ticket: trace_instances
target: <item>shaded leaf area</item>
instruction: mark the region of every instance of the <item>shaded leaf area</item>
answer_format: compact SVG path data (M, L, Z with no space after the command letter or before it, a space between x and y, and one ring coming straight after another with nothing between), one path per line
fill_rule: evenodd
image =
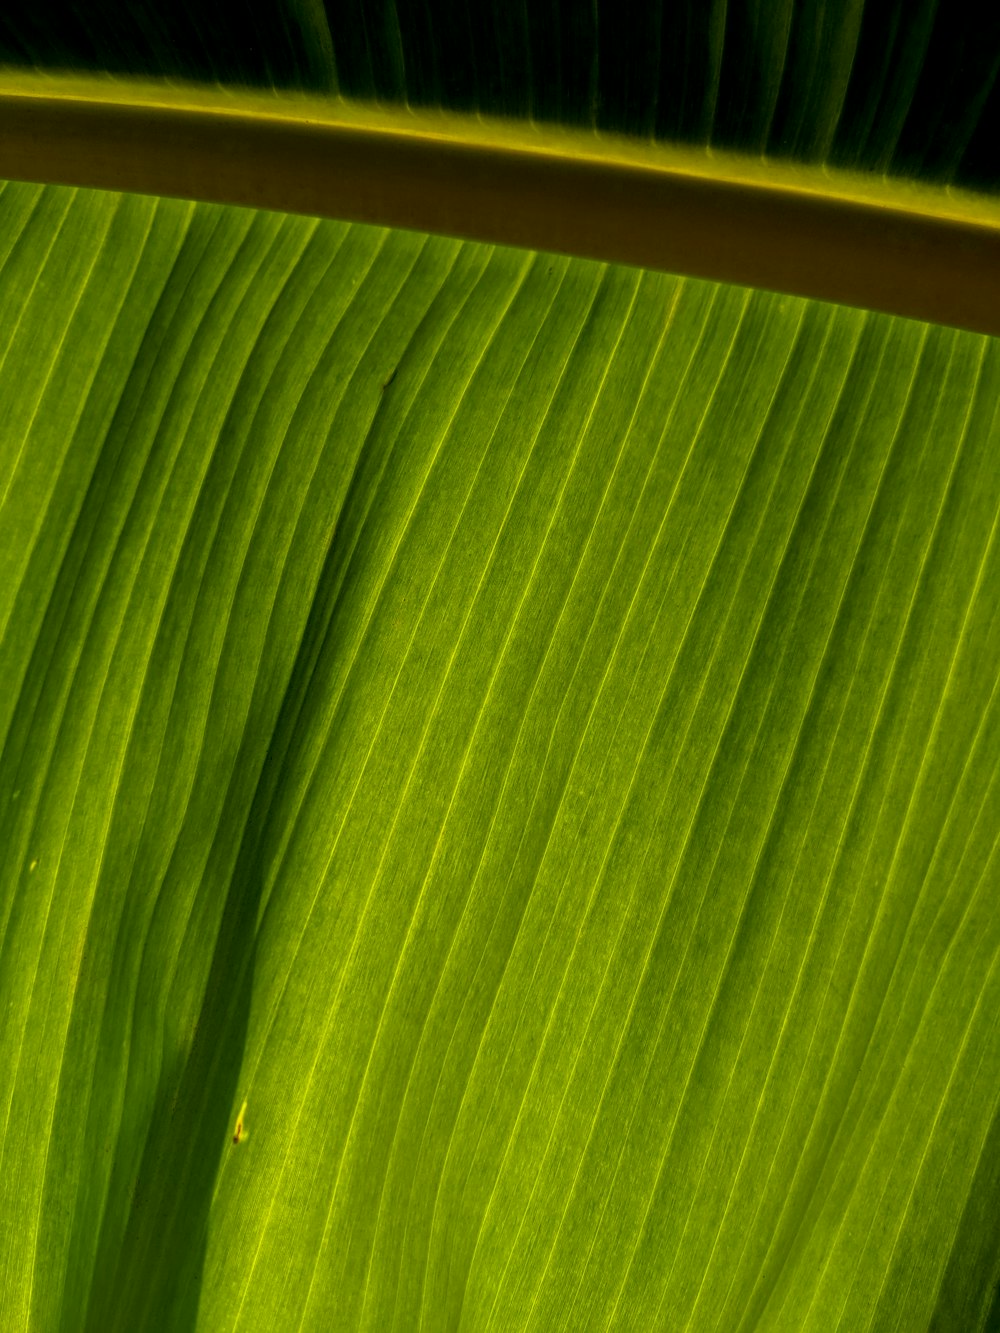
M135 2L125 5L112 0L90 0L84 5L72 0L44 0L41 4L5 6L0 17L0 63L125 74L178 77L203 81L294 88L332 89L336 84L329 31L322 0L251 0L239 6L214 0L200 4L187 0L166 4Z
M948 1329L986 1324L998 1273L996 1153L1000 1083L998 406L1000 350L994 340L789 298L430 237L165 201L9 185L0 193L0 739L0 1124L0 1327L206 1329Z
M844 0L834 4L785 0L545 0L541 3L365 0L259 0L237 8L178 0L168 6L40 0L0 15L0 62L339 91L348 96L553 121L833 164L992 189L1000 186L1000 11L964 0Z

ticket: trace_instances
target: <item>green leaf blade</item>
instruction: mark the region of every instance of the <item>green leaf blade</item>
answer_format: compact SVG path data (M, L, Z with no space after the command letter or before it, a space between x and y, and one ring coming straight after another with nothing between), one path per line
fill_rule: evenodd
M6 186L0 304L13 311L31 271L46 303L25 305L0 368L0 393L24 414L3 438L7 491L0 529L10 579L0 651L5 689L0 785L3 850L0 1050L10 1071L0 1176L4 1322L58 1328L914 1328L987 1317L997 1259L986 1232L996 1189L997 953L997 343L988 338L805 301L562 258L270 214Z

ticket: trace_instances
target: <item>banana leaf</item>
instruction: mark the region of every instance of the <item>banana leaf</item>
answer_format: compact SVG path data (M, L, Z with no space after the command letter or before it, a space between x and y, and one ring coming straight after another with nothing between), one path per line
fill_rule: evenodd
M1000 1327L1000 342L978 331L590 257L216 202L47 183L45 156L0 192L0 1329L22 1330L448 1330L977 1331ZM765 176L788 168L887 174L994 224L1000 32L968 4L734 4L321 6L304 2L205 15L193 5L31 9L0 19L1 91L67 70L135 105L152 77L184 99L197 79L238 97L347 99L371 120L386 108L484 118L743 154Z

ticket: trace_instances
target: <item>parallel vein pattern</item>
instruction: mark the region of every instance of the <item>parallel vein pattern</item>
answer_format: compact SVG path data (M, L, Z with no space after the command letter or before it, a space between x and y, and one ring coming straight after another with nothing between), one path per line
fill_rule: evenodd
M792 299L415 235L145 199L6 185L0 196L0 1052L0 1326L50 1329L689 1330L974 1329L986 1327L1000 1266L991 1220L1000 1201L1000 803L999 352L993 340Z

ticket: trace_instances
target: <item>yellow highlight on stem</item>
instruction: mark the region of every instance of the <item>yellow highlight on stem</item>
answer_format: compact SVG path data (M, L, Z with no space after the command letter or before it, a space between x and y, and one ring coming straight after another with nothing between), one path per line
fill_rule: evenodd
M1000 335L1000 200L967 192L577 129L288 93L277 95L188 84L0 71L0 177L199 199L399 227L633 265L848 304Z

